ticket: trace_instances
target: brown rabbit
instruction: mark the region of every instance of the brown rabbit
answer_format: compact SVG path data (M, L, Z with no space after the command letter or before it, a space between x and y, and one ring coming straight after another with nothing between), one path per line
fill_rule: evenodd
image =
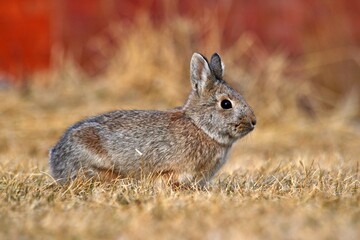
M49 162L52 175L57 180L61 182L75 178L80 172L84 172L87 176L96 176L105 173L112 177L129 177L140 178L141 174L164 175L169 176L172 183L181 184L196 183L201 186L208 182L226 161L229 150L235 141L253 130L256 123L256 119L252 109L241 95L227 84L223 79L224 65L217 53L213 54L210 63L200 54L194 52L190 65L190 75L192 90L184 106L180 108L166 111L128 110L119 110L103 114L80 121L69 128L50 152L50 158Z

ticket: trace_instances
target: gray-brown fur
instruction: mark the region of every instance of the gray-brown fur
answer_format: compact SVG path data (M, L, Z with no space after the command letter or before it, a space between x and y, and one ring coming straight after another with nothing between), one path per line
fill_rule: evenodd
M77 123L69 128L50 152L50 167L53 177L61 182L75 178L80 172L84 172L87 176L95 176L104 174L111 177L129 177L140 178L142 174L155 176L160 175L170 176L172 182L183 183L195 181L202 185L209 181L225 162L230 148L235 141L251 131L256 123L255 115L242 96L222 80L224 67L219 55L214 53L210 63L200 54L195 53L191 59L190 70L192 90L187 101L183 107L165 111L121 110L107 113L86 119ZM233 106L229 109L222 109L221 100L229 100Z

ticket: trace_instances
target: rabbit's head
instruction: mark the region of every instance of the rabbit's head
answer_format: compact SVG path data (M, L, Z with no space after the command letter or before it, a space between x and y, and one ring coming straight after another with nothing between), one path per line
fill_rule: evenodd
M230 145L235 141L248 133L254 129L256 122L256 118L252 109L241 95L231 87L222 79L224 74L224 65L218 53L214 53L209 63L206 58L200 54L194 53L191 60L190 69L192 91L187 102L184 107L186 113L195 123L199 127L215 140L221 144Z

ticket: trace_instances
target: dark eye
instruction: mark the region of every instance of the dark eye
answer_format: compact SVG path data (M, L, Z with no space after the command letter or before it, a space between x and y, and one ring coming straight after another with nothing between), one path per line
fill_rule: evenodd
M228 100L222 100L221 103L221 107L224 109L228 109L232 108L232 103Z

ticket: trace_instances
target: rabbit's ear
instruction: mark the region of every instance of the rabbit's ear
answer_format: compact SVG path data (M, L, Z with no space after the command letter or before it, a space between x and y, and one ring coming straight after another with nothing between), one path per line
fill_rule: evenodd
M208 62L205 57L198 53L194 53L191 59L190 68L191 82L193 90L197 91L199 93L203 91L208 87L210 87L213 83L213 77Z
M224 68L225 68L224 64L221 59L219 54L215 53L214 53L211 58L210 65L213 72L216 77L216 78L221 79L223 78L224 72Z

